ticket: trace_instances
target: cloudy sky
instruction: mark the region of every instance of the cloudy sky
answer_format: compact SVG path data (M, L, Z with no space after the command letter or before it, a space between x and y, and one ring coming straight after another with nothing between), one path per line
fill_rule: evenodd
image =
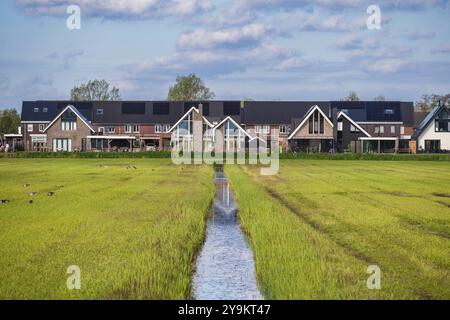
M123 99L164 100L170 85L178 75L196 72L216 94L216 99L299 100L331 100L343 98L351 89L357 91L361 98L370 100L381 94L392 100L416 101L425 93L450 93L450 5L448 0L231 0L37 0L1 0L0 5L0 108L14 107L20 109L22 100L67 99L72 86L95 78L107 80L121 89ZM69 30L66 26L68 5L79 5L81 9L81 30ZM368 5L378 5L381 10L381 30L369 30L366 26Z

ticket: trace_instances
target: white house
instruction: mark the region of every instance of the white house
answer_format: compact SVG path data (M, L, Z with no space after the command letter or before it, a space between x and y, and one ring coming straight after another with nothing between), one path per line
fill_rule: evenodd
M430 152L450 151L450 109L444 106L436 106L419 126L412 137L412 139L417 141L417 151Z

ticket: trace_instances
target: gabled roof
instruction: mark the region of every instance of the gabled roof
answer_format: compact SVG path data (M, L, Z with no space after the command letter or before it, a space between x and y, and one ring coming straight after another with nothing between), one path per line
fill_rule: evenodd
M441 111L441 110L446 109L445 105L441 105L443 106L438 106L434 107L430 113L426 116L424 120L423 120L415 131L411 138L412 139L416 139L421 135L424 130L429 124Z
M313 113L317 110L319 111L319 112L324 118L331 126L332 127L334 127L333 123L331 121L328 117L321 109L318 105L315 105L310 108L310 109L303 118L303 119L301 122L292 133L288 138L288 140L292 139L295 135L306 122Z
M184 119L186 117L193 111L199 113L199 110L195 107L193 107L190 109L176 122L166 133L168 133L172 132L174 128L178 126ZM203 120L207 123L210 128L215 127L206 119L207 118L202 115Z
M213 128L214 132L221 126L225 123L225 122L230 121L240 130L244 132L244 133L248 138L252 139L253 137L249 135L249 133L245 130L237 123L235 122L231 116L228 116Z
M371 135L366 131L352 119L344 112L341 111L337 116L337 120L338 119L342 116L346 118L349 122L359 130L364 133L367 137L371 137Z
M56 116L44 130L43 132L45 132L62 116L66 111L70 109L79 119L83 121L88 128L93 132L95 132L95 129L90 125L88 120L73 106L72 105L68 105L63 111Z

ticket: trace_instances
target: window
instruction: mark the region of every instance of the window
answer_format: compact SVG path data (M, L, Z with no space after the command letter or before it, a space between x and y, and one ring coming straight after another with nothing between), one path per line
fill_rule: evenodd
M125 124L125 133L131 133L132 131L132 125L127 124L126 126Z
M115 133L115 127L113 126L109 126L108 129L108 133Z
M270 130L270 127L267 125L257 125L255 128L255 132L257 133L268 134Z
M374 133L377 134L379 134L379 130L380 131L378 126L377 125L374 129Z
M436 117L435 124L435 131L438 132L450 132L450 116L449 112L444 109L444 111L443 109L437 118Z
M439 152L441 149L440 140L425 140L425 151L428 152Z
M29 132L33 132L34 128L33 124L28 124L27 127L27 131Z
M135 125L137 124L133 125L133 133L139 133L140 129L139 125Z
M406 127L402 126L400 128L400 134L403 134L401 135L405 134L405 128Z
M46 107L45 106L42 110L43 113L47 113L48 112L48 108Z
M308 121L309 130L309 134L323 134L324 132L324 118L317 109L309 118Z
M288 134L290 130L290 126L288 125L280 125L279 128L279 133L284 134Z
M45 130L45 124L39 124L39 131L42 132Z
M380 134L384 134L384 126L380 126L380 132L379 130Z
M393 109L385 109L384 112L385 115L393 115L395 114L395 110Z
M352 124L350 124L350 132L355 133L361 132L360 131L357 127Z
M98 129L98 133L101 135L103 135L105 131L105 128L103 127L99 127Z
M169 129L170 131L170 125L168 124L156 124L155 127L155 133L164 133L168 131Z
M396 129L395 126L391 126L391 128L390 129L392 130L390 130L391 134L395 134L396 133Z
M339 123L338 121L337 127L338 132L339 131L343 131L343 122L341 121Z
M102 109L97 109L96 113L98 114L96 115L103 115L104 114L104 110Z
M72 140L70 139L53 139L53 151L56 152L71 152L72 150Z
M35 108L33 109L34 113L38 113L39 112L39 108Z
M77 125L76 121L61 121L61 130L64 131L76 131L77 129Z

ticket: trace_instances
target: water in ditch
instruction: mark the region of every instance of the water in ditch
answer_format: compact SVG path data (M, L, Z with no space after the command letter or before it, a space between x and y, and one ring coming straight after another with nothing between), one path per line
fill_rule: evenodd
M196 262L196 271L193 277L194 298L198 300L259 300L263 298L257 287L256 282L254 263L252 251L248 245L240 227L237 207L228 183L222 172L216 172L216 183L217 193L212 216L208 222L205 244Z

